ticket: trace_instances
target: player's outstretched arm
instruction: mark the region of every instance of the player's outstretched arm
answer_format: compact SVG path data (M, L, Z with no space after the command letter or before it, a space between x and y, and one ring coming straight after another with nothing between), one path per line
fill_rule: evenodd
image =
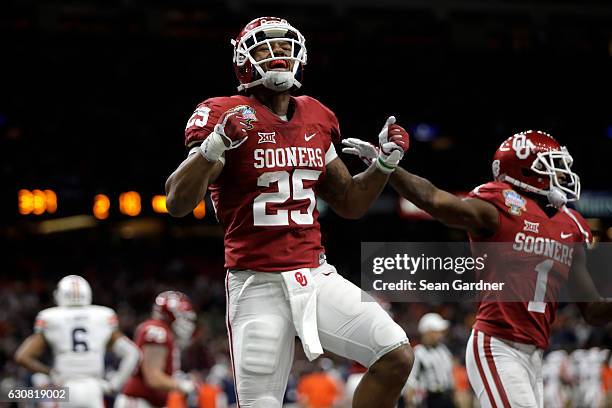
M390 116L385 123L379 134L379 149L358 139L346 139L342 141L347 147L342 150L346 153L359 155L369 166L367 170L355 176L351 176L343 162L338 158L331 161L326 168L326 177L322 184L317 190L318 194L329 204L336 213L345 218L355 219L361 217L378 197L388 180L389 174L393 172L409 146L409 135L401 126L395 124L396 120L394 116Z
M144 380L149 387L163 392L178 391L188 394L195 390L195 384L191 381L187 379L176 379L164 372L168 350L165 346L153 344L145 344L143 347L143 356L141 368Z
M573 296L577 299L592 299L591 301L579 302L577 304L585 321L589 324L597 326L606 324L612 320L612 299L606 299L601 297L596 288L588 271L586 264L586 252L583 245L576 245L573 255L573 260L569 278L568 287Z
M320 197L329 204L332 209L339 215L345 218L352 219L361 218L380 194L388 180L389 175L382 172L372 165L365 171L354 176L351 176L344 163L338 158L327 164L325 179L316 191Z
M35 373L51 374L51 368L39 360L39 358L45 351L47 344L45 339L42 333L35 333L25 339L15 353L14 358L18 364Z
M120 358L120 363L117 371L109 381L110 392L116 392L120 391L125 383L132 374L140 361L141 355L139 348L131 341L119 330L115 330L112 334L107 347L116 355Z
M426 179L410 173L400 167L390 176L390 184L399 194L446 225L467 230L477 236L489 236L495 232L499 222L497 209L491 204L479 199L462 199L450 193L438 188Z

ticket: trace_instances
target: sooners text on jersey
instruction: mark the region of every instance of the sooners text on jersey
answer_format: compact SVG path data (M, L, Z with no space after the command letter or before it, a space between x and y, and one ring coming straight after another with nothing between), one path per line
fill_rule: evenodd
M286 271L306 267L316 267L323 252L316 202L316 187L325 177L326 164L337 157L333 144L340 136L338 121L332 111L313 98L303 96L292 98L294 113L290 121L282 120L254 98L241 95L208 99L199 105L189 121L185 133L185 143L189 147L201 142L211 133L220 116L229 109L239 109L248 124L248 139L240 147L225 152L225 166L219 178L210 186L211 196L218 219L225 231L225 267L232 269L248 269L267 272Z
M569 208L570 216L562 209L549 218L536 202L513 189L511 185L501 182L492 182L475 188L469 195L495 205L499 213L499 225L497 231L492 237L485 239L470 238L472 242L500 242L509 244L499 247L494 256L489 258L480 274L480 278L490 282L501 281L507 282L503 296L493 292L485 292L479 305L474 328L492 336L517 342L533 344L544 350L548 346L550 327L555 318L558 294L569 276L575 244L593 240L588 226L580 214ZM520 302L507 302L509 293L516 299L525 300ZM588 232L589 236L585 237L575 222L580 223L584 231Z

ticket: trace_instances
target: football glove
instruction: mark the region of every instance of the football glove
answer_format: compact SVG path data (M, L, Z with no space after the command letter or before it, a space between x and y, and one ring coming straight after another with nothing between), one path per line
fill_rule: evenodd
M249 138L246 134L248 126L239 110L230 109L223 114L215 126L213 131L204 141L200 146L200 150L205 159L211 162L216 162L226 150L235 149L245 142Z
M186 373L179 371L174 374L173 376L177 384L177 389L188 397L192 394L196 392L198 388L198 385L192 376Z
M409 146L409 134L400 126L395 124L396 120L394 116L389 116L378 137L380 143L378 148L369 143L356 138L351 138L345 139L341 142L347 147L342 150L345 153L356 155L369 166L374 161L378 169L384 173L389 174L394 171Z
M104 395L114 395L117 391L113 385L110 381L104 379L100 379L99 382L102 391Z

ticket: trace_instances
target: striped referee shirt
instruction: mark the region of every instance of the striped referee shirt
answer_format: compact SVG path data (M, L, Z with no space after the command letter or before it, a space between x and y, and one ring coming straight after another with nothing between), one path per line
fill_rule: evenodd
M412 388L426 389L429 392L441 392L452 391L454 388L452 354L445 345L441 343L435 346L427 346L420 344L414 347L415 361L408 380L408 386Z

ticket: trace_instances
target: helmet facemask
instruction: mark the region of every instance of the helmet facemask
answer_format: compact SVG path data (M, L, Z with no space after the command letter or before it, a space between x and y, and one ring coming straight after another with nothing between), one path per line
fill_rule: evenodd
M549 190L546 194L557 189L561 191L565 196L567 202L579 200L581 188L580 179L578 175L571 170L573 163L573 159L565 146L558 150L537 153L537 157L533 162L531 166L531 170L540 175L548 175L550 182ZM559 176L564 175L564 177Z
M189 343L195 330L196 324L196 314L192 311L185 311L177 314L175 320L171 324L172 330L175 334L177 338L178 343L181 348L185 348Z
M234 47L234 54L233 61L238 69L250 63L252 67L252 77L251 82L241 84L237 89L241 91L261 84L274 91L285 91L295 86L299 88L301 84L298 78L301 72L302 66L306 64L307 56L305 44L305 39L300 32L284 20L278 21L265 21L259 26L249 31L238 41L232 40ZM276 60L285 60L293 68L289 71L264 70L263 65ZM274 56L273 42L282 41L288 42L291 46L290 56ZM262 44L268 47L270 57L257 61L253 56L253 51Z

